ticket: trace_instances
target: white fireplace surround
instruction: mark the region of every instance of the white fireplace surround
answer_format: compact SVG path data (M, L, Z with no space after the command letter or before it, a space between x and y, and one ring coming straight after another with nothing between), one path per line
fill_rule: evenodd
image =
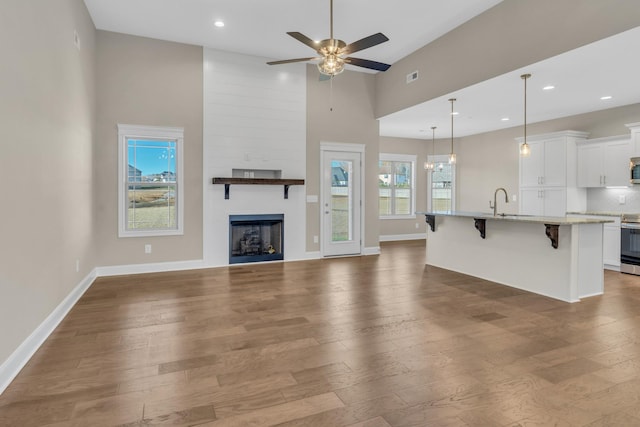
M212 177L232 177L233 170L280 170L282 179L306 179L306 68L302 63L284 67L270 67L260 58L208 49L204 49L204 114L203 169L204 173L203 252L204 267L211 267L229 265L229 215L284 214L285 261L312 258L318 254L306 254L305 246L306 212L306 194L304 185L290 186L288 199L284 199L283 185L231 185L229 199L224 199L224 185L211 184Z

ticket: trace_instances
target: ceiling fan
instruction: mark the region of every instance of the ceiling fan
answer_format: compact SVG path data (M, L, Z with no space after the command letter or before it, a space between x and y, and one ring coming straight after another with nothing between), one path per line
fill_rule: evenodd
M333 38L333 0L330 0L330 38L317 42L299 32L287 32L287 34L315 50L320 56L275 61L267 62L268 65L276 65L297 62L303 62L313 60L321 60L318 64L318 68L321 74L332 77L340 73L344 70L345 63L360 67L381 71L386 71L391 65L370 60L345 56L380 44L389 40L383 33L377 33L359 40L348 45L344 41Z

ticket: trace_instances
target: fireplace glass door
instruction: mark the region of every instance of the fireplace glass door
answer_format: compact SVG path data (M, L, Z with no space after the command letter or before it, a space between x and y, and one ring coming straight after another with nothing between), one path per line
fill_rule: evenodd
M284 260L283 235L283 223L284 215L279 214L277 215L231 215L229 218L229 264L278 260Z

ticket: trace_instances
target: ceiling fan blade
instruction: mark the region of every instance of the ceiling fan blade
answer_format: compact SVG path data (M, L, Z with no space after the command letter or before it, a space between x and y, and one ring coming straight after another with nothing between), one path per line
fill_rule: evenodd
M364 59L349 57L346 58L344 58L344 61L349 64L365 68L381 71L385 71L389 69L391 65L383 63Z
M317 50L317 43L313 40L311 39L299 32L287 32L287 34L299 41L315 50Z
M278 65L282 64L298 62L302 62L317 59L319 59L315 57L310 57L306 58L300 58L284 60L274 61L267 62L268 65Z
M372 47L385 42L389 40L383 33L377 33L359 40L348 45L345 48L341 49L340 54L349 54Z

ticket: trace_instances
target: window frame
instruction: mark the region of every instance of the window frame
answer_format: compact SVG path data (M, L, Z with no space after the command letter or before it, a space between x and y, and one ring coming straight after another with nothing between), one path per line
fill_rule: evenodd
M184 127L171 127L138 125L118 124L118 237L142 237L184 235L184 214L183 155ZM131 230L127 228L128 220L128 187L130 183L128 179L128 139L143 139L172 141L176 143L175 152L175 189L176 227L169 229L160 229L156 228Z
M388 153L379 153L378 169L380 167L380 162L384 161L396 163L411 163L411 185L410 189L411 197L411 201L410 214L400 214L380 215L379 208L378 209L379 219L385 220L390 219L412 219L416 218L415 212L416 210L416 171L417 155ZM392 178L392 186L389 187L391 191L391 196L392 212L395 212L395 178ZM379 186L378 184L378 201L380 201ZM395 170L395 166L393 166L393 170ZM392 177L396 176L392 173ZM380 175L378 170L378 177Z
M456 210L456 163L450 164L451 168L451 209L447 211L437 211L440 212L451 212ZM435 169L428 171L427 188L427 209L429 212L433 211L433 202L432 198L433 194L433 173ZM427 160L434 163L436 168L439 163L449 164L449 155L429 155Z

